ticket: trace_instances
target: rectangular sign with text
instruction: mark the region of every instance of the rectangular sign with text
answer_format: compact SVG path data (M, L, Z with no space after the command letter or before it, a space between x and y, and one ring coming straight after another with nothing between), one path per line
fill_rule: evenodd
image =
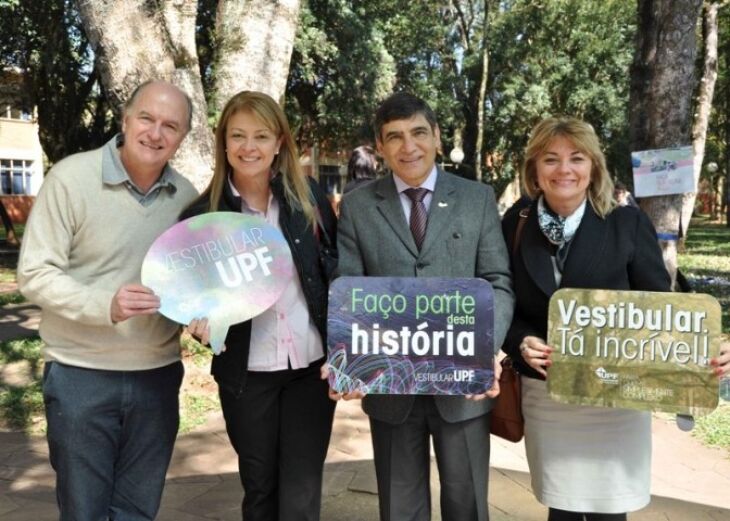
M643 197L676 194L695 191L693 155L691 146L631 152L635 197Z
M697 416L708 414L717 407L719 394L718 380L709 367L709 359L718 354L721 337L721 312L719 303L710 295L629 291L561 289L552 296L549 311L548 342L555 350L547 381L550 394L556 400L567 403L669 412Z
M330 366L330 386L341 392L360 390L369 394L435 394L456 395L484 393L493 383L493 339L494 305L491 285L482 279L463 278L341 277L330 286L328 325L328 362Z

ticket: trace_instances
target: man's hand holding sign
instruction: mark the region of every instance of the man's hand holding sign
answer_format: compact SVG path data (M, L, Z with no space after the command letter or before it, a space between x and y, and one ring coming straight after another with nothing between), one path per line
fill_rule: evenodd
M344 277L331 284L328 329L328 369L323 373L329 378L332 398L352 399L371 394L460 394L476 400L496 396L499 391L494 377L493 352L493 299L490 285L481 279L408 278Z

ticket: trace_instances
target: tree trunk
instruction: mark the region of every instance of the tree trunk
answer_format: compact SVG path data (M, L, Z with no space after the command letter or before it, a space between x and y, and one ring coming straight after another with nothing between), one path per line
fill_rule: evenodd
M216 21L218 48L214 107L219 112L230 97L241 90L255 90L265 92L278 101L283 99L299 16L300 0L220 0Z
M694 90L694 65L696 54L696 41L695 28L703 0L675 0L669 3L662 0L639 0L635 58L631 67L630 124L631 149L635 151L685 145L690 142L691 108L692 94ZM677 267L677 241L679 237L683 195L677 195L643 198L640 204L656 228L665 263L674 284Z
M3 225L5 229L6 235L6 243L11 246L18 247L20 243L17 237L12 221L9 214L6 209L2 197L0 197L0 220L2 220Z
M207 184L211 174L212 156L212 136L207 123L207 108L201 82L195 45L195 21L197 10L197 0L165 0L152 2L139 0L86 0L78 2L78 7L87 35L99 58L102 80L111 102L119 113L123 104L137 85L149 79L164 79L177 85L192 98L194 106L192 128L179 150L172 163L184 175L200 190Z
M694 163L694 186L696 190L699 182L704 156L707 132L718 71L718 12L720 7L719 3L706 0L703 6L703 55L703 72L699 87L699 93L692 133L693 139L692 143ZM683 194L680 238L685 239L693 211L697 194L695 191Z
M476 112L477 120L477 134L475 148L475 174L477 182L481 182L483 165L482 152L484 133L485 116L484 115L484 108L488 78L489 56L488 36L489 12L489 0L484 0L484 18L483 25L482 46L481 50L482 54L482 67L479 90L478 103Z
M725 176L726 176L724 197L726 217L726 226L730 228L730 96L726 91L725 100L725 112L724 135L725 141L724 154ZM730 67L730 44L725 44L725 59L724 61L725 67Z

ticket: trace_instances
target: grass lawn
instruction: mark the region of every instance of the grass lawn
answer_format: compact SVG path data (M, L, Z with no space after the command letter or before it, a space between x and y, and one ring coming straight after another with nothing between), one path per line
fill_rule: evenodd
M31 433L45 432L45 423L41 390L41 381L43 364L41 356L42 341L37 337L23 339L0 342L0 426L25 430Z
M686 242L686 252L678 255L678 265L687 278L695 291L712 295L720 302L723 314L723 333L730 334L730 228L724 225L709 222L705 219L697 219L692 221Z
M0 289L4 283L8 283L15 282L16 278L17 259L17 255L0 255ZM0 306L3 306L7 304L19 304L25 302L26 300L18 291L0 291ZM4 228L0 227L0 231Z
M43 365L41 350L43 343L37 336L32 338L0 342L0 427L26 431L31 434L44 434L46 425L44 414L41 384ZM208 372L210 356L208 350L190 339L183 339L183 360L186 367L186 373L180 396L180 433L185 433L204 423L209 412L220 408L216 386Z
M687 278L695 291L712 295L720 302L723 316L723 331L727 339L730 332L730 227L709 222L705 219L692 220L686 242L686 252L679 255L678 262L680 268ZM707 444L723 447L730 450L730 402L721 401L720 406L711 415L698 419L693 434Z

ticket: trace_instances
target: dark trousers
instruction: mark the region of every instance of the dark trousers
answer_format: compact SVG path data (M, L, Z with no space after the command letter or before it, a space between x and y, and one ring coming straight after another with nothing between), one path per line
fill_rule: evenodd
M432 396L418 396L410 415L403 424L394 425L370 418L371 425L379 500L381 521L429 521L431 517L430 484L430 448L429 439L432 438L440 480L442 521L488 521L487 488L489 457L489 426L488 415L456 423L449 423L441 419Z
M240 476L244 492L242 511L244 521L318 521L320 515L323 466L331 433L335 403L328 398L328 383L320 379L320 361L305 369L248 373L246 387L238 398L221 386L220 391L221 404L229 437L238 455Z
M184 371L181 361L158 369L139 371L111 371L79 368L49 361L44 368L43 392L48 425L47 432L51 464L57 474L56 489L61 521L145 521L154 519L157 513L179 423L178 394Z

